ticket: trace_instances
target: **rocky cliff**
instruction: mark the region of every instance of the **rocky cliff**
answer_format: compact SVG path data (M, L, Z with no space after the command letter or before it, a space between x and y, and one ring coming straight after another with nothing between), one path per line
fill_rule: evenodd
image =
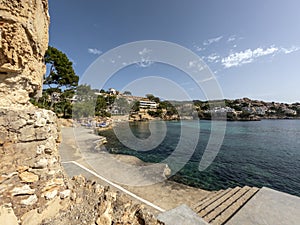
M21 0L16 1L6 0L0 0L0 100L0 106L7 106L11 104L28 104L28 94L34 94L40 90L42 86L42 79L46 68L43 62L43 57L48 45L48 29L49 25L48 4L47 0Z
M45 71L45 66L43 62L43 57L48 45L48 29L49 25L48 4L47 0L0 0L0 156L1 160L0 169L0 224L107 224L160 224L153 216L145 211L141 205L134 203L122 194L111 191L106 187L101 186L95 182L87 180L81 176L70 179L66 176L60 163L60 159L57 148L60 140L60 135L55 114L50 111L35 108L28 102L29 98L41 90L42 84L42 78Z

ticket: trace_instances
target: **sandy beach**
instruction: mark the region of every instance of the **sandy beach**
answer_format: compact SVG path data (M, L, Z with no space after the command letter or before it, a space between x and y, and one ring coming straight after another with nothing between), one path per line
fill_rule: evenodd
M132 156L110 154L97 148L97 140L99 140L99 136L95 135L92 130L80 127L74 128L65 126L62 130L62 142L60 145L60 151L61 159L67 174L71 177L75 175L82 174L90 179L95 179L103 185L107 185L106 181L100 180L83 170L67 162L75 161L94 171L101 176L123 187L127 190L166 210L174 208L182 204L185 204L192 208L203 198L211 192L191 187L171 181L166 180L164 175L165 165L161 164L156 164L152 165L144 162L137 158Z

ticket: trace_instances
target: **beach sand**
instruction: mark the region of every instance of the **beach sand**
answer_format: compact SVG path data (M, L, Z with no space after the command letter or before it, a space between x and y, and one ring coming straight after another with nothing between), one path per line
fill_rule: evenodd
M82 169L68 162L75 161L94 171L101 176L123 187L133 193L166 210L174 208L182 204L185 204L192 208L203 198L209 194L209 191L191 187L171 181L165 179L164 170L166 165L162 164L152 164L146 163L133 156L110 154L95 148L97 140L99 140L99 136L95 135L91 129L64 127L62 130L62 142L60 146L60 150L61 160L68 175L71 176L82 174L90 179L95 179L104 186L108 183L98 179Z

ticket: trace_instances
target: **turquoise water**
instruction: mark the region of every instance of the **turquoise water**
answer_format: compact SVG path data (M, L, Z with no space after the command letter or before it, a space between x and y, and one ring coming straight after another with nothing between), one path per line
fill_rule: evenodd
M113 149L114 153L134 155L147 162L159 162L171 155L178 143L182 127L186 127L193 128L200 123L200 137L195 150L192 156L182 169L174 175L171 179L185 184L209 190L216 190L230 187L247 185L259 187L266 186L271 188L300 196L300 120L264 120L255 122L228 122L226 128L226 132L224 140L220 150L217 156L213 162L206 170L202 172L198 170L199 163L207 144L210 133L211 125L211 121L198 121L166 122L167 132L165 138L157 147L150 151L137 151L129 149L119 142L112 131L106 131L101 134L108 137L109 143L107 149ZM139 138L144 139L151 135L149 128L148 123L135 123L130 126L134 135ZM194 141L189 139L189 135L185 135L186 143ZM176 165L170 164L171 169ZM156 132L154 128L160 126L154 126L153 132ZM158 121L154 123L163 123ZM192 128L189 132L193 132Z

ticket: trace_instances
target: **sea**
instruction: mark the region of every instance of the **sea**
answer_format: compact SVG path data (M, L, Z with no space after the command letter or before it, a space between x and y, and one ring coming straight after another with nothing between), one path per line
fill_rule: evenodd
M184 160L184 164L178 169L178 163L169 161L168 165L171 169L177 171L169 179L177 182L207 190L218 190L238 186L244 186L267 187L295 195L300 196L300 120L273 120L251 121L246 122L236 121L227 122L223 139L216 152L215 157L211 164L204 170L199 170L199 164L208 145L209 139L212 133L212 121L200 120L184 120L180 121L169 121L135 122L129 124L129 129L124 129L124 125L121 123L111 130L100 131L100 135L107 136L108 142L106 149L112 153L119 154L133 155L146 162L154 163L165 162L165 160L170 158L176 160L170 156L177 150L181 138L184 135L184 142L188 147L182 151L189 151L189 157ZM118 135L123 132L125 134L132 133L127 138L134 137L141 141L148 140L154 134L158 134L163 135L152 149L143 149L143 145L139 146L140 149L133 148L124 141L124 136ZM187 131L191 134L182 134ZM164 127L164 132L160 131Z

